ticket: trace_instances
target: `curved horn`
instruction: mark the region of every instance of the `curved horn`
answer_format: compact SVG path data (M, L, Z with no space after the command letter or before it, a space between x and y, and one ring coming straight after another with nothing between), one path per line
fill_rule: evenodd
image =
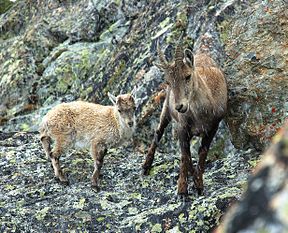
M183 32L182 32L178 40L175 50L175 63L176 65L183 62L184 54L181 47L181 43L183 36Z
M157 51L159 58L159 59L161 63L161 65L163 65L165 67L169 66L168 65L168 63L165 57L165 54L161 51L159 43L159 39L157 42Z

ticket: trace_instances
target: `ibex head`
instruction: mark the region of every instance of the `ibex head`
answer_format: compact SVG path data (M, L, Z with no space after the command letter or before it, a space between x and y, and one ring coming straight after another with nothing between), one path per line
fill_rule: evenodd
M157 46L157 50L159 58L160 63L156 64L155 65L162 70L165 74L165 79L167 83L171 89L174 95L175 99L175 108L179 113L184 113L188 110L189 106L189 102L190 96L193 92L194 86L193 79L194 81L193 74L194 76L193 67L193 61L194 59L192 51L188 49L182 50L182 49L178 42L175 50L174 61L169 63L166 59L164 54L161 50L158 42Z
M133 98L132 94L123 94L119 95L116 97L113 95L109 93L108 94L109 98L115 107L117 111L118 116L121 123L131 128L135 126L135 113L136 107L134 97Z

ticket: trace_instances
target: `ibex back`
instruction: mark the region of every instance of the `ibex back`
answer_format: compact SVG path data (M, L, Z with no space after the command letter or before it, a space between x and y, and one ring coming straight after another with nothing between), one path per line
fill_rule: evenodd
M143 172L147 175L152 165L156 148L163 134L166 127L173 118L177 123L177 132L181 150L180 173L178 181L178 194L183 195L188 195L188 186L187 179L189 172L193 177L194 184L200 195L203 191L203 174L205 166L205 162L211 142L218 128L219 123L226 113L227 103L227 87L225 77L214 61L208 54L198 53L194 56L190 49L183 50L178 43L176 48L174 61L168 63L158 44L157 47L160 63L155 65L163 71L165 75L165 79L168 85L166 92L166 98L163 106L159 124L156 131L145 161L143 165ZM194 167L191 157L190 146L190 142L193 136L198 136L202 137L201 145L198 152L199 156L198 166Z

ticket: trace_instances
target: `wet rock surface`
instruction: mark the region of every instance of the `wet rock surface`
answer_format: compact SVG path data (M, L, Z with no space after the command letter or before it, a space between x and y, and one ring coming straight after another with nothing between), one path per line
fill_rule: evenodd
M61 157L61 163L70 181L70 185L64 186L58 183L54 176L50 162L45 156L39 141L37 133L1 133L0 150L0 162L1 178L0 182L1 192L0 196L1 230L7 231L24 232L36 231L45 232L58 231L65 232L70 230L96 232L100 231L113 232L160 232L166 230L185 232L189 230L197 232L209 232L216 226L227 207L238 198L246 181L250 165L244 154L235 149L230 151L224 159L208 163L205 175L205 188L203 196L198 196L190 179L189 197L184 201L176 195L179 164L179 152L157 153L154 165L149 176L141 176L141 165L143 161L143 154L138 153L129 147L124 147L114 150L109 150L104 160L104 164L102 169L101 190L96 192L90 187L90 180L93 170L93 161L87 151L72 151Z

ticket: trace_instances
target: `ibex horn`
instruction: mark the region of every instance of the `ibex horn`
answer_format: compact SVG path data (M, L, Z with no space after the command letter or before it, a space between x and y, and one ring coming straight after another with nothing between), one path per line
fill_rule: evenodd
M161 51L159 43L159 39L157 42L157 50L159 58L161 65L165 66L166 68L168 65L168 63L165 57L165 54Z
M182 32L179 39L178 40L175 50L175 61L176 65L182 63L183 61L184 56L181 45L182 40L183 36L183 32Z

